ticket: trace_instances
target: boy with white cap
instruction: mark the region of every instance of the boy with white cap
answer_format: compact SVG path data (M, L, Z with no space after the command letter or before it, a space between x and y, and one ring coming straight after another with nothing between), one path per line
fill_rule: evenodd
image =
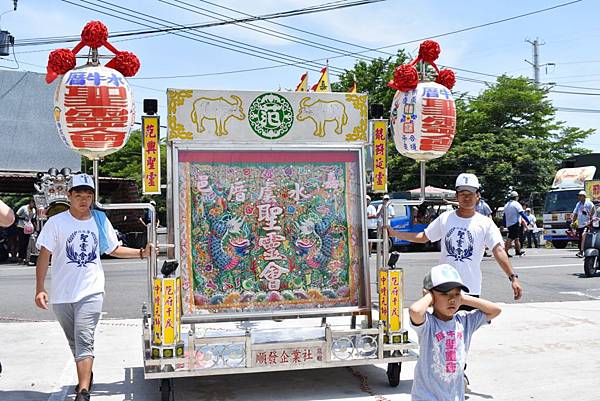
M40 308L48 309L49 296L45 288L45 280L51 255L52 265L51 303L55 314L65 334L74 357L78 376L75 401L89 401L93 378L92 369L94 358L94 332L101 314L104 295L104 274L100 258L101 252L119 258L144 258L150 255L150 244L141 249L137 249L120 246L115 232L109 220L104 215L96 219L97 213L91 210L94 202L95 189L92 177L86 174L72 175L68 197L70 204L69 210L49 218L39 235L36 246L41 250L37 259L35 304Z
M463 294L462 291L469 292L455 268L448 264L442 264L433 267L423 280L424 296L410 306L409 311L411 325L418 335L419 349L419 358L416 364L411 395L412 401L464 401L465 384L463 378L463 369L473 333L480 327L489 322L501 313L499 306L489 301ZM461 305L466 305L474 309L468 312L458 310ZM426 311L430 306L434 307L432 312Z

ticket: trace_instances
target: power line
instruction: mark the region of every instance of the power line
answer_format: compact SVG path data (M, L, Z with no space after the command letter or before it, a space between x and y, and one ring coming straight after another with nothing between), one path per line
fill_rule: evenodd
M479 28L512 20L548 11L580 2L583 0L570 1L572 2L563 3L550 7L490 22L427 37L400 43L367 50L362 52L358 52L348 53L344 56L335 56L312 60L312 62L321 61L341 57L354 56L372 51L377 51L391 47L397 47L406 44L418 42L425 39L446 36ZM306 9L302 9L292 11L258 17L235 20L237 22L247 22L277 18L293 15L300 15L299 12ZM274 66L266 66L255 69L247 69L213 73L212 75L219 75L239 73L274 68L279 68L286 65L279 64ZM181 30L195 28L224 25L231 23L229 22L217 22L219 23L201 24L188 26L169 28L169 30ZM143 31L136 31L113 35L109 37L115 37L129 35L137 35L141 34L167 31L167 29L159 29L161 30ZM191 74L185 77L202 76L210 76L207 74ZM471 73L494 76L491 74L486 74L474 71L463 70ZM315 10L309 10L304 13L308 13L321 12ZM175 78L184 77L181 74ZM167 77L159 77L158 79L164 79ZM354 3L345 6L353 6ZM460 70L462 70L456 67L451 67ZM76 37L74 41L79 40ZM359 2L362 4L367 2ZM295 64L286 64L288 65L295 65Z
M319 49L333 51L337 54L346 54L347 50L342 49L309 40L272 29L263 27L250 23L242 23L232 22L237 26L246 29L261 33L268 36L281 39ZM199 7L196 7L184 1L178 1L179 4L174 4L164 0L159 0L161 2L186 11L192 12L196 14L216 19L220 21L234 21L234 19L224 14L219 13ZM358 58L368 61L371 59L360 55ZM226 19L215 17L215 15L226 18ZM198 10L207 11L211 13L205 13ZM193 8L184 7L182 4Z
M188 32L183 33L177 32L173 32L173 34L202 43L232 51L263 59L270 61L280 62L281 57L288 61L292 61L297 64L302 65L306 65L311 71L320 71L321 66L311 61L288 55L280 52L276 52L256 46L233 40L218 35L206 34L199 32ZM104 7L100 9L96 9L67 0L62 1L84 8L143 26L154 28L154 26L139 21L145 21L152 24L166 25L152 21L155 20L164 21L173 24L173 22L169 21L147 14L110 3L106 1L96 0L96 2L105 5L107 4L116 8L112 8ZM129 17L135 18L138 20L132 20L121 15L109 13L105 8L114 12L119 12ZM79 0L82 2L87 3L95 7L101 6L86 0ZM152 20L139 17L131 13L143 15L152 18ZM335 70L342 71L335 67L331 67ZM120 10L127 10L132 12L124 12ZM194 31L198 29L193 28Z
M289 29L307 34L313 36L328 40L335 42L344 44L363 49L369 51L378 52L386 55L390 55L390 53L367 47L358 44L345 41L339 39L305 30L289 25L284 24L270 20L263 21L273 25L280 26ZM246 13L236 9L226 7L209 1L203 0L197 0L204 3L205 3L224 9L244 15L248 17L254 17L253 15ZM158 1L164 2L164 0L160 0Z
M237 20L240 22L275 19L308 14L318 13L326 11L351 7L382 1L386 0L358 0L335 6L339 1L327 3L307 8L297 9L274 13L259 16L253 19L247 18L243 20ZM109 35L110 38L151 34L161 32L170 32L193 29L194 28L205 28L226 25L230 23L217 22L213 23L208 23L171 27L167 29L135 30L115 32ZM14 46L30 46L63 43L76 42L80 41L80 35L70 35L72 36L50 37L23 39L16 42Z

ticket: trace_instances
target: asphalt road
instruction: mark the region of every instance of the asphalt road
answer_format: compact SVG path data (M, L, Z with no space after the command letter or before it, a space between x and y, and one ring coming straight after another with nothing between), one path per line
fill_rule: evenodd
M521 303L538 302L593 300L600 299L600 276L589 278L583 277L583 260L575 257L576 249L528 249L525 256L511 258L511 262L520 276L525 291ZM114 319L137 318L141 316L141 305L147 298L147 278L145 261L107 259L102 261L106 274L106 293L103 319ZM0 321L25 321L54 320L54 314L50 311L43 311L35 307L33 300L35 284L35 267L10 264L0 264ZM419 253L402 253L398 263L405 271L405 305L408 305L420 296L422 278L427 270L438 262L439 252L421 252ZM493 258L485 258L482 264L483 276L483 297L499 302L513 303L512 292L509 281ZM374 274L371 274L372 292L375 297ZM375 268L375 256L370 258L373 273Z

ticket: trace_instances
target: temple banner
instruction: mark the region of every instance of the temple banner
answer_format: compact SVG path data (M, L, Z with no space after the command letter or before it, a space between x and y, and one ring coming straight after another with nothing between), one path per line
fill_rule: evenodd
M168 114L169 140L181 139L217 143L222 142L295 143L310 144L366 142L368 125L367 95L344 93L270 92L244 91L210 91L169 89L167 93L168 99Z
M144 195L155 194L160 194L160 184L161 180L159 135L160 129L159 120L159 116L142 116L142 191Z
M191 314L310 309L325 307L359 307L362 292L360 275L364 268L362 197L360 167L360 148L340 150L306 149L296 151L278 150L178 150L176 167L179 199L176 208L176 249L181 261L184 313Z

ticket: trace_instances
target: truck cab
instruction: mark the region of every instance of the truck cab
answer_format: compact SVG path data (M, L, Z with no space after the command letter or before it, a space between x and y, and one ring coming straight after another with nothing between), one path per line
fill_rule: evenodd
M586 166L568 167L559 169L556 173L551 189L546 193L543 217L543 229L544 239L551 242L556 249L563 249L571 242L579 239L571 233L570 226L572 219L572 213L577 201L577 194L584 189L584 181L594 179L597 173L597 169L593 162L597 159L600 163L600 154L590 154L586 155L577 156L569 160L571 163L566 165L572 166L580 163L587 162L591 164Z

